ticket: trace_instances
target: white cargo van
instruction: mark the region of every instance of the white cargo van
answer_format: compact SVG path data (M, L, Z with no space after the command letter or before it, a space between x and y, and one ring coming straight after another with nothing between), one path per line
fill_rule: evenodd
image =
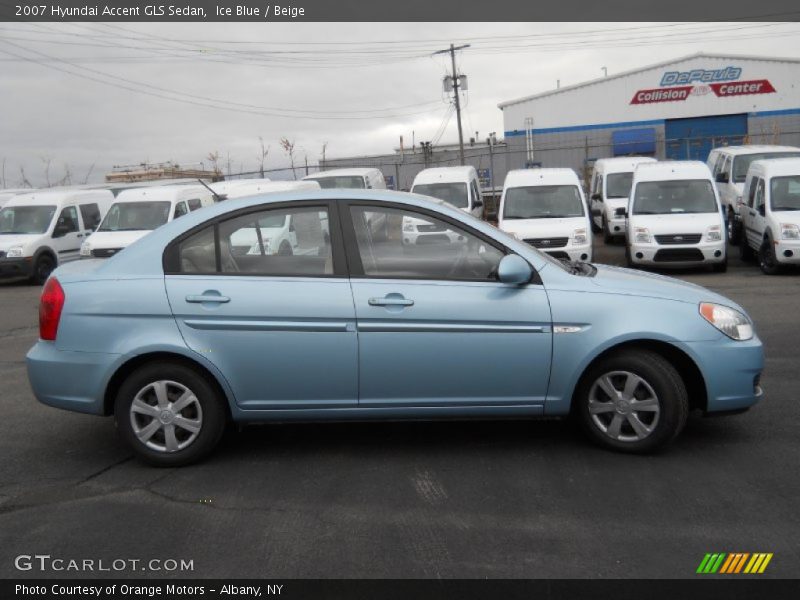
M272 181L268 178L249 178L245 179L240 179L221 181L212 183L207 186L211 189L223 200L229 198L229 192L233 187L250 186L258 186Z
M534 169L512 170L506 175L498 215L498 227L523 241L556 258L578 261L592 261L592 239L590 222L586 203L576 171L566 168Z
M84 258L107 258L117 253L154 229L174 219L209 205L213 204L213 194L202 185L170 185L128 189L119 194L95 233L86 239L80 249L80 255Z
M476 169L471 166L458 166L456 167L444 167L424 169L418 173L414 180L410 192L428 196L440 199L478 218L483 218L483 198Z
M800 148L789 146L763 145L745 145L714 148L710 153L706 163L711 171L717 187L719 195L725 214L729 240L734 245L738 244L741 238L741 218L739 214L739 202L743 196L744 185L750 164L754 161L782 157L800 157Z
M760 267L765 274L777 274L784 265L800 265L800 158L779 158L752 162L749 168L744 188L744 202L740 207L744 236L740 245L741 258L749 261L757 252Z
M657 162L651 157L617 157L599 159L595 162L590 183L591 218L593 231L597 233L603 232L604 241L609 244L615 238L625 235L626 220L624 215L627 208L634 170L638 164Z
M700 161L671 161L638 165L635 171L628 210L626 257L629 266L643 265L660 266L691 266L707 264L721 273L727 269L726 243L723 217L717 192L708 167Z
M267 179L237 180L213 183L209 187L223 199L232 199L241 197L273 192L296 191L314 189L320 189L319 183L315 181L271 181Z
M18 188L14 189L8 188L2 188L0 191L0 209L12 198L21 194L26 194L31 193L36 190L32 188Z
M322 189L334 188L355 189L386 189L385 179L381 171L375 168L347 168L345 169L334 169L320 172L303 177L303 180L308 180L317 181Z
M83 238L92 234L106 214L114 200L113 194L107 190L76 190L63 189L55 191L40 191L16 196L10 199L0 211L0 277L28 277L32 282L42 284L58 265L78 258Z

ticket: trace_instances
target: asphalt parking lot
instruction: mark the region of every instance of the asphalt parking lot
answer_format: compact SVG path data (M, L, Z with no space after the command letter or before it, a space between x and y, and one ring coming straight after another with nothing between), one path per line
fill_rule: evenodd
M422 577L426 578L691 577L706 552L774 552L774 557L763 577L796 577L800 563L800 436L798 430L800 272L770 277L732 257L727 275L698 271L679 275L735 299L748 310L766 347L765 400L743 416L712 419L692 417L684 433L666 453L653 456L620 455L593 447L568 422L552 421L268 425L230 433L207 462L183 469L154 469L133 460L116 435L112 420L69 413L39 405L28 388L23 356L36 339L38 288L14 282L0 285L0 577L83 576L72 572L18 572L13 561L20 554L46 554L67 559L193 559L194 571L161 573L129 570L109 575L196 577ZM623 247L598 244L596 262L623 264Z

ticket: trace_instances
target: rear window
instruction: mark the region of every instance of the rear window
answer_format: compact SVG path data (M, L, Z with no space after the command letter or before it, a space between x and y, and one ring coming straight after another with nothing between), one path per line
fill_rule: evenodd
M718 212L717 206L712 184L707 180L672 180L668 181L640 182L636 187L632 210L632 214L642 215L665 214L697 214Z
M95 230L100 223L101 218L98 204L94 203L89 204L82 204L79 206L84 225L85 228Z

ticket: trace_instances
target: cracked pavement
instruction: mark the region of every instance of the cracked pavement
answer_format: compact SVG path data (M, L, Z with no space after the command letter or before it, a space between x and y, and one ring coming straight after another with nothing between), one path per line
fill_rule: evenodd
M228 433L210 460L184 469L155 469L135 461L117 438L112 419L68 413L40 405L29 391L23 357L37 335L38 288L13 282L0 283L0 566L0 577L81 577L81 573L15 571L14 556L38 553L70 559L167 558L194 560L193 573L120 572L108 576L199 577L691 577L705 552L774 552L766 577L796 576L800 562L800 517L795 505L800 494L797 390L800 386L798 353L800 272L770 278L733 257L727 275L693 272L679 276L728 295L748 309L766 346L765 401L745 415L715 419L691 418L686 431L665 454L643 457L619 455L595 448L568 424L561 421L264 425ZM599 240L598 262L623 264L622 246L604 247Z

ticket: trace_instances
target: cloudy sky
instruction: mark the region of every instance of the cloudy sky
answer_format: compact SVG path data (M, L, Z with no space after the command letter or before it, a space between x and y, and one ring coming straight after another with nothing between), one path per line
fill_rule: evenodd
M740 54L800 57L800 24L741 23L555 23L316 24L312 23L203 24L0 23L0 178L0 188L21 185L21 167L31 185L40 186L60 180L68 169L74 183L101 181L112 166L171 160L186 166L209 165L208 153L219 152L222 169L237 172L258 169L259 135L270 148L266 168L282 168L289 163L278 142L282 136L294 141L298 163L316 164L326 143L328 157L391 152L402 134L407 142L440 138L442 144L456 141L455 117L443 128L450 109L440 83L449 66L449 57L430 55L451 42L472 46L458 55L459 68L470 77L463 122L466 135L502 132L502 114L496 103L554 88L597 78L605 66L610 74L701 51Z

